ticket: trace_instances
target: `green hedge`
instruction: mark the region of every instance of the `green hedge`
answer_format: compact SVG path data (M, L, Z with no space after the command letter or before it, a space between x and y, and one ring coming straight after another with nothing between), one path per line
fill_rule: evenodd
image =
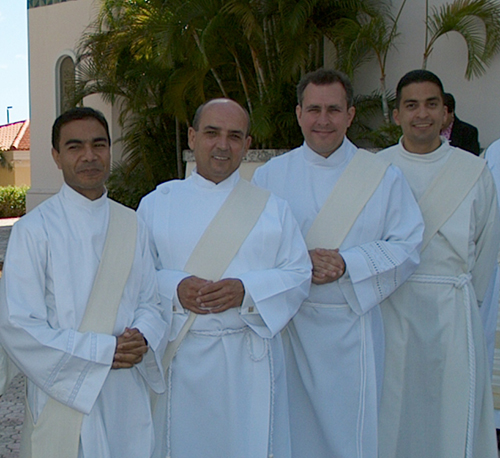
M26 194L29 189L29 186L8 186L4 187L0 187L0 218L11 217L16 217L24 215L26 212Z

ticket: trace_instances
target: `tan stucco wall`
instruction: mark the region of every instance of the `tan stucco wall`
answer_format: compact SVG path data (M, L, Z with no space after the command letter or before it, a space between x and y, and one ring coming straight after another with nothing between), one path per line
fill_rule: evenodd
M43 7L31 8L28 15L29 25L30 80L31 160L32 173L31 178L32 186L27 196L27 209L29 210L58 191L62 183L62 177L51 157L51 127L57 115L56 74L58 62L63 55L74 56L76 47L81 36L97 12L98 0L77 0ZM110 125L112 139L120 137L117 124L112 118L112 108L96 95L85 99L85 105L101 110L107 118ZM113 150L113 159L121 154L119 145L114 145Z
M24 185L30 186L31 179L30 174L30 151L5 151L3 154L6 160L11 164L11 168L0 167L0 186L26 186Z

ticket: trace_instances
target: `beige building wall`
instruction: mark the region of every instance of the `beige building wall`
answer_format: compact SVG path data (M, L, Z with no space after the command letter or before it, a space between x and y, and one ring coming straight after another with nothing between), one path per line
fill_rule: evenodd
M459 118L474 125L479 129L480 143L482 148L487 148L492 142L500 137L500 56L497 55L484 76L467 81L465 75L467 60L467 51L465 43L461 36L454 32L438 39L428 62L427 69L435 73L441 78L446 92L452 93L456 100L456 113ZM386 88L394 92L399 79L408 71L422 67L423 55L425 47L425 0L414 1L407 1L399 22L400 35L396 40L396 47L389 52L386 69L387 78ZM355 93L368 94L379 87L380 72L376 62L372 61L359 69L354 77ZM438 7L453 0L429 0L429 7ZM402 3L402 0L392 0L394 15ZM326 65L331 64L334 59L331 54Z
M11 164L12 168L0 167L0 186L30 186L31 181L30 166L30 151L4 151L3 154L6 160Z
M84 31L98 12L99 0L75 0L42 7L30 8L28 16L29 26L30 113L31 127L31 188L27 196L27 207L28 211L58 191L62 183L62 176L51 158L51 127L58 114L57 84L58 63L65 56L75 57L76 48ZM120 136L117 123L113 122L112 109L97 96L86 98L84 104L100 110L104 113L110 125L112 141ZM121 154L119 146L115 144L113 151L114 159Z

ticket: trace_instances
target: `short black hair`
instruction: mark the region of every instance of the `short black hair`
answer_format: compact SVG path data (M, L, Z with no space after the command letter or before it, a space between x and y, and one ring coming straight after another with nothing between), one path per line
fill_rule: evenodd
M59 146L61 129L64 125L76 120L95 119L103 126L106 132L109 144L111 146L111 142L108 123L102 112L89 107L76 107L71 109L70 109L59 116L55 121L52 128L52 145L55 150L59 152Z
M339 83L342 85L346 93L346 99L348 108L354 105L354 94L352 84L347 75L339 71L331 69L321 68L309 73L302 77L297 86L297 101L300 106L302 106L304 91L309 84L313 84L319 86L329 85Z
M456 103L454 98L452 94L450 93L444 93L443 96L444 105L448 108L448 113L450 113L450 114L455 112Z
M411 84L416 83L420 83L429 82L435 84L440 89L441 95L444 99L444 90L443 85L441 81L438 76L428 70L418 69L419 70L414 70L407 73L401 78L397 86L396 95L396 108L399 108L401 100L401 95L403 88Z
M245 137L249 137L251 127L251 123L250 116L248 110L241 105L233 99L218 98L212 99L204 103L198 107L196 111L192 122L192 126L196 132L199 129L202 113L206 105L216 100L231 100L239 105L242 109L247 119L247 128L245 133Z

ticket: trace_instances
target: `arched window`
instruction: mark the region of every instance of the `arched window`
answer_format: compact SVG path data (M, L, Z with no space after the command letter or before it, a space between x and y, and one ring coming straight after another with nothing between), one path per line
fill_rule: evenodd
M65 56L59 60L58 85L58 115L73 107L72 101L75 88L75 65L73 59L69 56Z

